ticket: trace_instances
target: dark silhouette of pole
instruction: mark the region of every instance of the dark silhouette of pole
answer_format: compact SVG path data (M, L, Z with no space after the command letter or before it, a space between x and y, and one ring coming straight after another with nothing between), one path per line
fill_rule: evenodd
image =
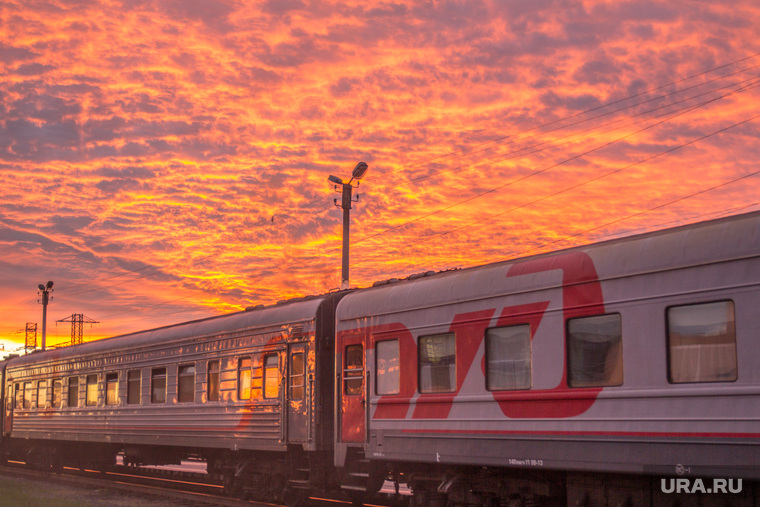
M348 289L349 283L349 241L350 215L352 192L352 185L344 182L342 192L343 226L342 260L342 266L341 289Z
M343 234L342 257L341 291L349 288L349 240L350 218L350 212L352 200L352 181L357 179L357 185L368 169L368 165L364 162L359 162L354 169L352 173L352 178L346 183L341 179L331 174L327 180L337 185L342 185L342 198L340 207L343 209ZM337 207L337 198L335 202Z
M41 295L41 299L40 301L43 307L42 324L41 350L46 350L46 328L47 306L49 302L49 295L52 290L53 285L53 281L48 281L46 285L41 284L37 285Z

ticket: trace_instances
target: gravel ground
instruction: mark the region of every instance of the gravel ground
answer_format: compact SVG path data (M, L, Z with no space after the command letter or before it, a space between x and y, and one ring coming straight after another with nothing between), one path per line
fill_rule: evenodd
M10 507L148 507L152 506L171 507L194 507L198 505L198 501L172 499L156 494L127 492L118 488L103 487L89 488L83 486L69 485L54 479L50 480L34 480L26 478L11 476L0 476L0 505Z

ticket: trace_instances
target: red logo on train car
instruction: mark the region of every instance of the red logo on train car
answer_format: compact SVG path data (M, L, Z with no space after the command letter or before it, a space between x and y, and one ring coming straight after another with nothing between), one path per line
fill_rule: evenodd
M561 270L563 274L562 284L563 290L563 322L576 317L604 314L604 305L601 287L596 270L590 257L582 252L574 252L554 257L549 257L516 264L509 270L507 277L526 275L553 270ZM566 418L580 415L591 407L602 388L580 388L568 389L567 378L567 352L563 350L564 361L561 381L554 389L532 390L526 393L509 392L493 393L503 413L510 418ZM510 308L505 308L502 314L505 324L508 324ZM534 323L531 321L531 340L535 332ZM535 324L537 328L543 314L541 310L541 316Z
M418 346L412 334L402 323L389 324L350 331L354 337L358 333L368 338L372 336L376 342L388 338L399 339L400 362L400 393L379 397L373 419L403 419L409 417L409 409L413 404L412 419L444 419L448 417L483 343L486 329L493 326L492 322L498 311L494 308L455 315L448 330L456 335L456 375L454 392L448 393L421 394L414 398L417 387ZM601 287L596 270L590 257L581 251L527 261L512 265L506 276L510 278L557 270L562 272L562 296L563 322L576 317L604 314L604 305ZM505 416L512 418L565 418L577 416L591 407L602 388L568 388L564 332L562 342L564 360L560 382L550 389L515 391L490 391ZM495 325L497 327L528 323L532 341L550 301L544 301L505 307L499 312ZM486 365L484 356L480 365L484 376ZM375 345L367 340L370 348Z

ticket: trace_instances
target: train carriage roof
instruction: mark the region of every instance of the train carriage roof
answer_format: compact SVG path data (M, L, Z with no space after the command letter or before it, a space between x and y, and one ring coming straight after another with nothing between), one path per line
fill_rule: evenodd
M760 212L754 212L575 247L568 249L508 260L486 265L432 274L426 273L352 293L341 300L335 313L338 322L450 304L514 292L546 287L546 277L541 281L541 273L532 273L532 280L521 280L519 284L505 281L506 274L511 267L524 263L539 261L543 273L556 269L573 269L572 263L568 266L567 259L580 260L584 255L590 258L600 279L627 276L635 274L724 261L740 258L760 256Z
M90 357L103 354L110 354L123 350L182 341L190 339L235 333L247 330L273 332L279 328L286 332L315 318L320 305L328 296L310 297L261 308L257 307L250 310L172 325L89 342L78 345L41 351L19 357L12 361L11 367L31 365L48 361Z

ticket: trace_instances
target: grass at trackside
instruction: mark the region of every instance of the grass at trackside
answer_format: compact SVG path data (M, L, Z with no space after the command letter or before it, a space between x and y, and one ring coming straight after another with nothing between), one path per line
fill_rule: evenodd
M35 489L35 485L22 479L18 479L0 478L0 505L11 507L90 507L92 504L82 501L68 500L57 495L55 488L47 491Z
M69 485L51 478L30 479L3 475L0 479L0 507L198 507L198 502L194 500L170 499L165 496L104 486L95 486L89 487L78 485Z

